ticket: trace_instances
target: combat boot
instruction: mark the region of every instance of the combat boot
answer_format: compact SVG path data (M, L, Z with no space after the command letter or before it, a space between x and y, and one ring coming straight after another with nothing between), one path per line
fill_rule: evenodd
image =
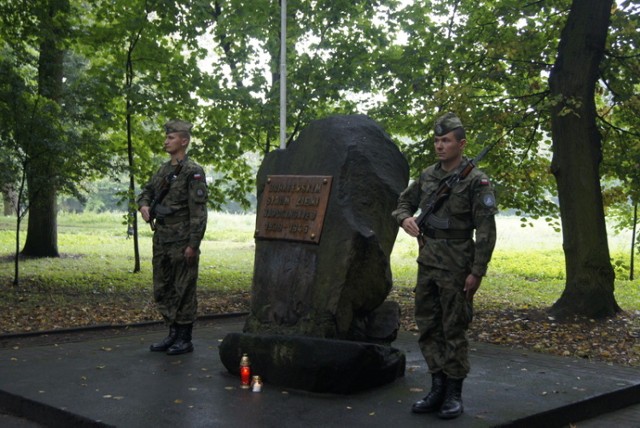
M164 352L168 350L176 341L178 332L177 327L175 323L172 323L169 328L169 332L168 336L161 341L157 343L153 343L150 347L150 351L155 352Z
M166 350L167 355L177 355L192 352L194 349L192 342L192 330L193 324L186 324L182 325L178 324L178 335L176 340L174 344L169 347L167 351Z
M432 373L432 383L431 390L428 395L423 398L423 399L416 402L412 405L412 412L417 413L429 413L437 411L441 408L445 398L445 383L447 379L446 375L442 372Z
M452 419L460 416L463 412L463 405L461 397L463 379L453 379L449 378L446 382L446 390L444 402L437 415L440 419Z

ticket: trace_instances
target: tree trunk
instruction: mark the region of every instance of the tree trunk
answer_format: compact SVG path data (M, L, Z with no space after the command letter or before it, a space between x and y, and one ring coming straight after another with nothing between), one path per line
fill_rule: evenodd
M41 141L34 141L29 146L27 154L30 160L27 170L28 177L29 213L27 235L22 254L26 256L37 257L58 257L57 236L57 204L56 168L57 164L55 151L46 149L45 139L55 139L56 135L40 135ZM61 100L63 88L63 67L64 53L63 46L67 31L68 23L65 17L69 10L69 0L49 0L41 12L39 57L38 66L38 87L39 95L57 103Z
M17 215L18 212L17 207L17 193L14 186L10 184L6 184L2 189L3 205L3 214L6 216L10 216Z
M57 193L53 185L46 185L39 180L33 186L37 191L31 191L33 179L28 179L29 187L29 213L27 231L27 237L21 254L30 257L59 257L57 242L57 205L56 201Z
M128 158L129 181L128 198L128 223L132 230L134 249L134 273L139 273L141 269L140 259L137 208L135 190L135 182L134 151L132 137L133 104L131 98L134 76L135 78L134 68L133 53L141 37L142 33L144 27L140 27L131 38L127 50L126 70L125 79L126 107L127 154Z
M629 280L632 281L634 280L634 272L635 266L634 262L635 250L635 246L637 233L638 217L638 203L634 203L634 209L633 220L632 235L630 257L630 271Z
M576 315L598 318L615 315L620 309L614 297L614 283L615 275L610 260L600 181L599 166L602 158L601 145L601 136L596 126L595 89L599 75L599 65L602 59L609 25L612 0L574 0L559 45L557 59L549 78L551 91L558 101L552 111L553 160L551 168L557 182L563 235L563 246L566 263L566 285L561 297L551 308L551 312L561 318Z

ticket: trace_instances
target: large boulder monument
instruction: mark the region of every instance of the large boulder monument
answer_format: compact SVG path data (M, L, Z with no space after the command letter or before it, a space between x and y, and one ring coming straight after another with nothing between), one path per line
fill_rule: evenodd
M390 255L399 229L390 214L396 206L398 195L407 185L409 177L408 164L396 145L376 122L364 115L330 117L312 122L287 148L273 151L265 157L257 175L258 205L255 236L256 242L251 308L243 332L227 335L220 346L220 359L231 373L238 374L240 357L244 354L250 355L253 372L260 375L266 383L318 392L350 393L389 382L404 373L405 355L390 345L396 336L399 325L399 306L386 300L393 284L390 263Z

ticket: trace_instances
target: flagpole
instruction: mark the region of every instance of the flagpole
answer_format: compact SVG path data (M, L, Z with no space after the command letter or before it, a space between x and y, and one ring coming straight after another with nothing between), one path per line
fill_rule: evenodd
M281 27L280 70L280 149L286 149L286 87L287 83L286 74L286 11L287 5L286 0L281 0Z

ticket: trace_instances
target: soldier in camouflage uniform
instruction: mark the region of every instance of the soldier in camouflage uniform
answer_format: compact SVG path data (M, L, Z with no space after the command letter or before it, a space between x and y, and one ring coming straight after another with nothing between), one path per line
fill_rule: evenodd
M426 240L418 255L418 275L415 293L415 319L420 332L419 345L431 373L432 383L431 391L427 396L413 404L412 411L418 413L438 412L438 416L444 419L455 418L463 412L461 394L463 381L469 371L467 330L473 315L472 299L486 273L496 240L496 230L494 216L497 212L495 196L488 177L475 167L468 176L453 187L449 195L427 223L423 236ZM397 208L392 214L400 226L411 236L418 237L422 233L417 226L414 215L436 191L440 184L452 174L464 168L468 161L462 154L466 141L465 131L459 118L452 113L446 113L435 122L435 151L439 161L422 172L419 179L413 182L400 195ZM472 237L475 229L475 243Z
M149 183L145 185L137 201L140 212L144 220L151 223L154 230L153 241L153 272L154 298L160 312L169 328L169 335L160 342L152 344L149 350L174 355L193 352L192 335L193 324L196 319L197 303L196 291L200 250L200 244L205 232L207 219L207 187L203 168L187 157L186 153L191 137L192 124L179 120L172 120L165 124L166 137L164 146L171 159L160 167Z

